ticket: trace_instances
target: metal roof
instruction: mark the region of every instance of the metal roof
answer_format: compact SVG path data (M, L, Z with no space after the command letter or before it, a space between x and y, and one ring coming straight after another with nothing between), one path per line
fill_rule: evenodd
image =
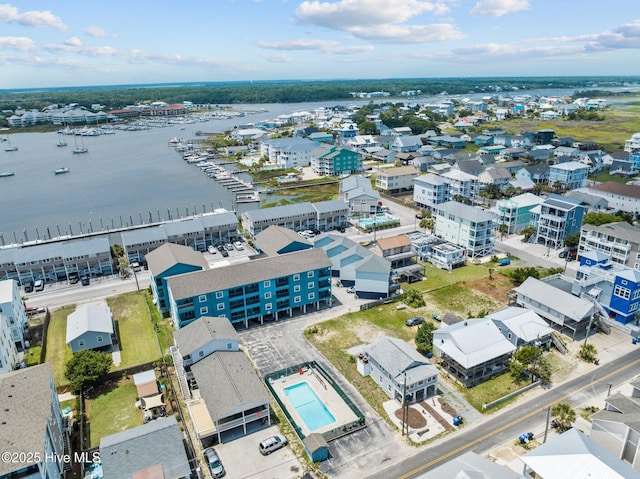
M554 312L556 312L573 320L579 322L589 317L594 308L593 304L589 301L582 299L535 278L529 277L519 286L515 290L518 296L523 296L545 306L550 314L555 318Z
M68 344L75 339L88 332L104 333L110 335L114 333L113 318L110 308L105 303L91 303L78 306L74 312L68 315L66 327L66 343Z

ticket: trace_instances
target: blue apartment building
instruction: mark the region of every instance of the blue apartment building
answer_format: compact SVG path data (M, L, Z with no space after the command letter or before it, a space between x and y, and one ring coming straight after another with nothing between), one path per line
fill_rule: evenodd
M321 301L331 305L331 262L323 250L315 249L307 249L270 257L266 257L224 267L171 276L167 280L168 302L170 315L178 329L203 316L226 316L232 324L242 324L247 328L250 320L263 324L265 320L278 320L287 315L291 317L295 309L306 313L308 308L313 306L320 307Z
M536 233L535 242L549 247L558 248L564 246L564 239L569 235L575 232L579 232L582 224L582 220L585 212L585 208L579 200L554 194L550 194L541 205L537 206L530 210L531 216L531 222L536 228Z
M553 186L555 182L560 182L566 190L581 188L587 187L587 179L589 172L589 167L582 163L575 161L570 161L563 163L555 164L550 166L548 183Z

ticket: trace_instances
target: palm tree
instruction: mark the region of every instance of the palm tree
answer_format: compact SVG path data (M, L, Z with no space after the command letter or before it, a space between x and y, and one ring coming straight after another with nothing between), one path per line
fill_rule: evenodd
M570 404L566 403L559 403L552 407L551 413L554 417L555 422L557 426L560 431L565 431L571 428L573 423L576 418L576 412L572 409Z

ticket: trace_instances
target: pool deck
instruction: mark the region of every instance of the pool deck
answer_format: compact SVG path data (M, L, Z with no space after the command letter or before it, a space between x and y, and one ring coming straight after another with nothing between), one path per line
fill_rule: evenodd
M312 372L312 368L301 374L295 374L275 379L270 383L273 389L291 417L300 428L303 435L307 436L312 433L324 433L333 429L338 429L345 425L358 420L356 415L343 400L333 388L317 371ZM335 419L335 422L311 432L306 424L289 401L284 391L284 389L304 382L307 382L318 398L326 407Z

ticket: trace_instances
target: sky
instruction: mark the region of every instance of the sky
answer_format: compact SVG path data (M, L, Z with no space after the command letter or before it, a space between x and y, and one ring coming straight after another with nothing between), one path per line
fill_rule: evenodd
M452 77L640 75L640 11L637 0L317 0L106 0L100 1L48 0L0 3L0 89L132 84L229 81L363 79Z

